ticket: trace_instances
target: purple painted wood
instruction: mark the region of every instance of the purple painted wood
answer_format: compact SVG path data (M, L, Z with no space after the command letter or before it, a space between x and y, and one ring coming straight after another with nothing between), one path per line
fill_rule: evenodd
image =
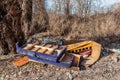
M39 58L43 58L44 59L53 61L57 62L62 56L65 52L66 50L66 46L60 46L62 49L61 53L58 55L57 56L57 51L55 50L53 55L51 54L47 54L33 51L29 50L26 50L22 48L28 44L25 44L21 47L18 46L18 43L16 43L16 52L22 54L35 57Z

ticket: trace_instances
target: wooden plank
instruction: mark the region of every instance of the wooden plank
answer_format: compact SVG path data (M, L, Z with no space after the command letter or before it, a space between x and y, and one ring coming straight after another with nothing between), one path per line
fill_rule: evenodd
M28 44L22 49L31 50L34 46L35 45L39 44L39 42L38 42L33 42L35 43Z
M44 53L49 54L53 54L53 53L55 49L51 50L48 50Z
M33 51L38 51L40 48L33 47L35 48L31 49Z
M37 51L38 52L43 53L48 50L46 48L42 48Z
M57 50L58 46L59 45L51 47L51 50L48 50L44 53L49 54L53 54L56 48Z
M48 44L43 47L44 46L38 46L40 45L34 47L40 48L42 48L38 50L38 52L50 54L52 54L53 50L53 49L49 47L51 47L53 46Z
M52 50L53 49L48 47L37 45L36 45L33 47L44 49Z
M81 42L73 44L67 45L67 51L77 49L75 48L80 48L81 46L84 47L84 45L91 44L91 41L84 41L82 42Z
M43 47L50 48L53 46L49 44L48 44Z
M12 62L13 64L20 67L24 65L29 62L29 58L26 56L25 56L21 58Z
M31 49L35 46L32 44L28 44L22 49L29 50Z
M77 50L80 52L87 50L91 48L92 48L93 43L89 43L89 44L84 45L76 48L71 50L72 51L73 50L75 52Z
M75 58L74 59L73 66L79 66L81 55L77 54L70 53L73 55L74 55Z

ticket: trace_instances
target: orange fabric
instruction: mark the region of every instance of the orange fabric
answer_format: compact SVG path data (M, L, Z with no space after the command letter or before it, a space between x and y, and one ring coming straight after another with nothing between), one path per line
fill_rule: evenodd
M29 58L26 56L24 57L23 57L15 61L13 61L13 64L20 67L29 62Z

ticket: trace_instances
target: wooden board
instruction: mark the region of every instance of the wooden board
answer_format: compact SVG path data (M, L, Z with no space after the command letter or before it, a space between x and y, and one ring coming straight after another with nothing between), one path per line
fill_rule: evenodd
M36 46L34 47L40 48L42 48L37 51L38 52L49 54L53 54L51 53L55 50L51 48L53 46L48 44L44 46Z
M48 44L43 46L39 45L35 45L36 48L41 48L36 52L46 53L47 54L51 54L55 51L54 50L58 48L58 45L54 46Z
M22 49L29 50L31 49L35 46L32 44L28 44Z
M38 45L40 43L38 42L33 42L35 43L27 44L24 48L24 49L29 50L30 50L35 46L33 45Z
M67 51L70 50L72 50L80 47L81 46L87 45L88 44L92 42L90 41L82 41L84 42L80 42L73 44L67 45Z
M43 47L50 48L53 46L49 44L48 44Z
M52 46L51 49L52 50L48 50L44 53L49 54L53 54L54 51L56 51L54 50L58 48L58 46Z
M55 49L51 50L48 50L44 53L49 54L53 54L53 53Z
M51 50L53 48L49 48L52 46L48 47L49 46L45 47L47 46L35 45L34 47L38 48Z
M74 55L75 58L74 59L73 66L77 66L75 67L79 66L81 55L77 54L71 54Z
M92 48L93 43L89 43L89 44L84 45L70 50L71 51L75 52L73 53L82 52L88 50Z
M37 52L43 53L48 50L44 48L39 49Z
M34 51L37 51L41 48L37 48L35 47L30 50Z
M25 56L21 58L12 62L13 64L20 67L24 65L29 62L29 58L26 56Z

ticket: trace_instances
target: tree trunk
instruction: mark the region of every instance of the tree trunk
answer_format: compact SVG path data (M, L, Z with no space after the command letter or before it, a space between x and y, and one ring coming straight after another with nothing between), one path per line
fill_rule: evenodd
M68 16L70 12L70 7L69 9L70 4L70 0L65 0L65 4L64 13L67 17Z
M2 5L4 5L4 9L2 9L6 11L6 14L2 13L5 14L0 16L3 16L0 23L0 31L1 29L0 38L0 54L6 54L10 52L15 52L15 43L18 42L21 44L24 42L24 35L22 31L20 21L21 15L21 11L19 3L15 0L11 0L12 4L9 4L9 0L8 3L3 1ZM6 5L7 4L9 5Z
M29 32L32 22L32 0L23 0L22 7L22 12L21 23L22 29L27 39L29 36L29 34L30 30Z
M32 15L32 26L30 30L31 30L31 34L37 33L40 32L44 32L48 29L46 28L49 28L49 18L47 13L45 9L45 7L44 0L33 0L32 3L33 1L32 10L33 8Z

